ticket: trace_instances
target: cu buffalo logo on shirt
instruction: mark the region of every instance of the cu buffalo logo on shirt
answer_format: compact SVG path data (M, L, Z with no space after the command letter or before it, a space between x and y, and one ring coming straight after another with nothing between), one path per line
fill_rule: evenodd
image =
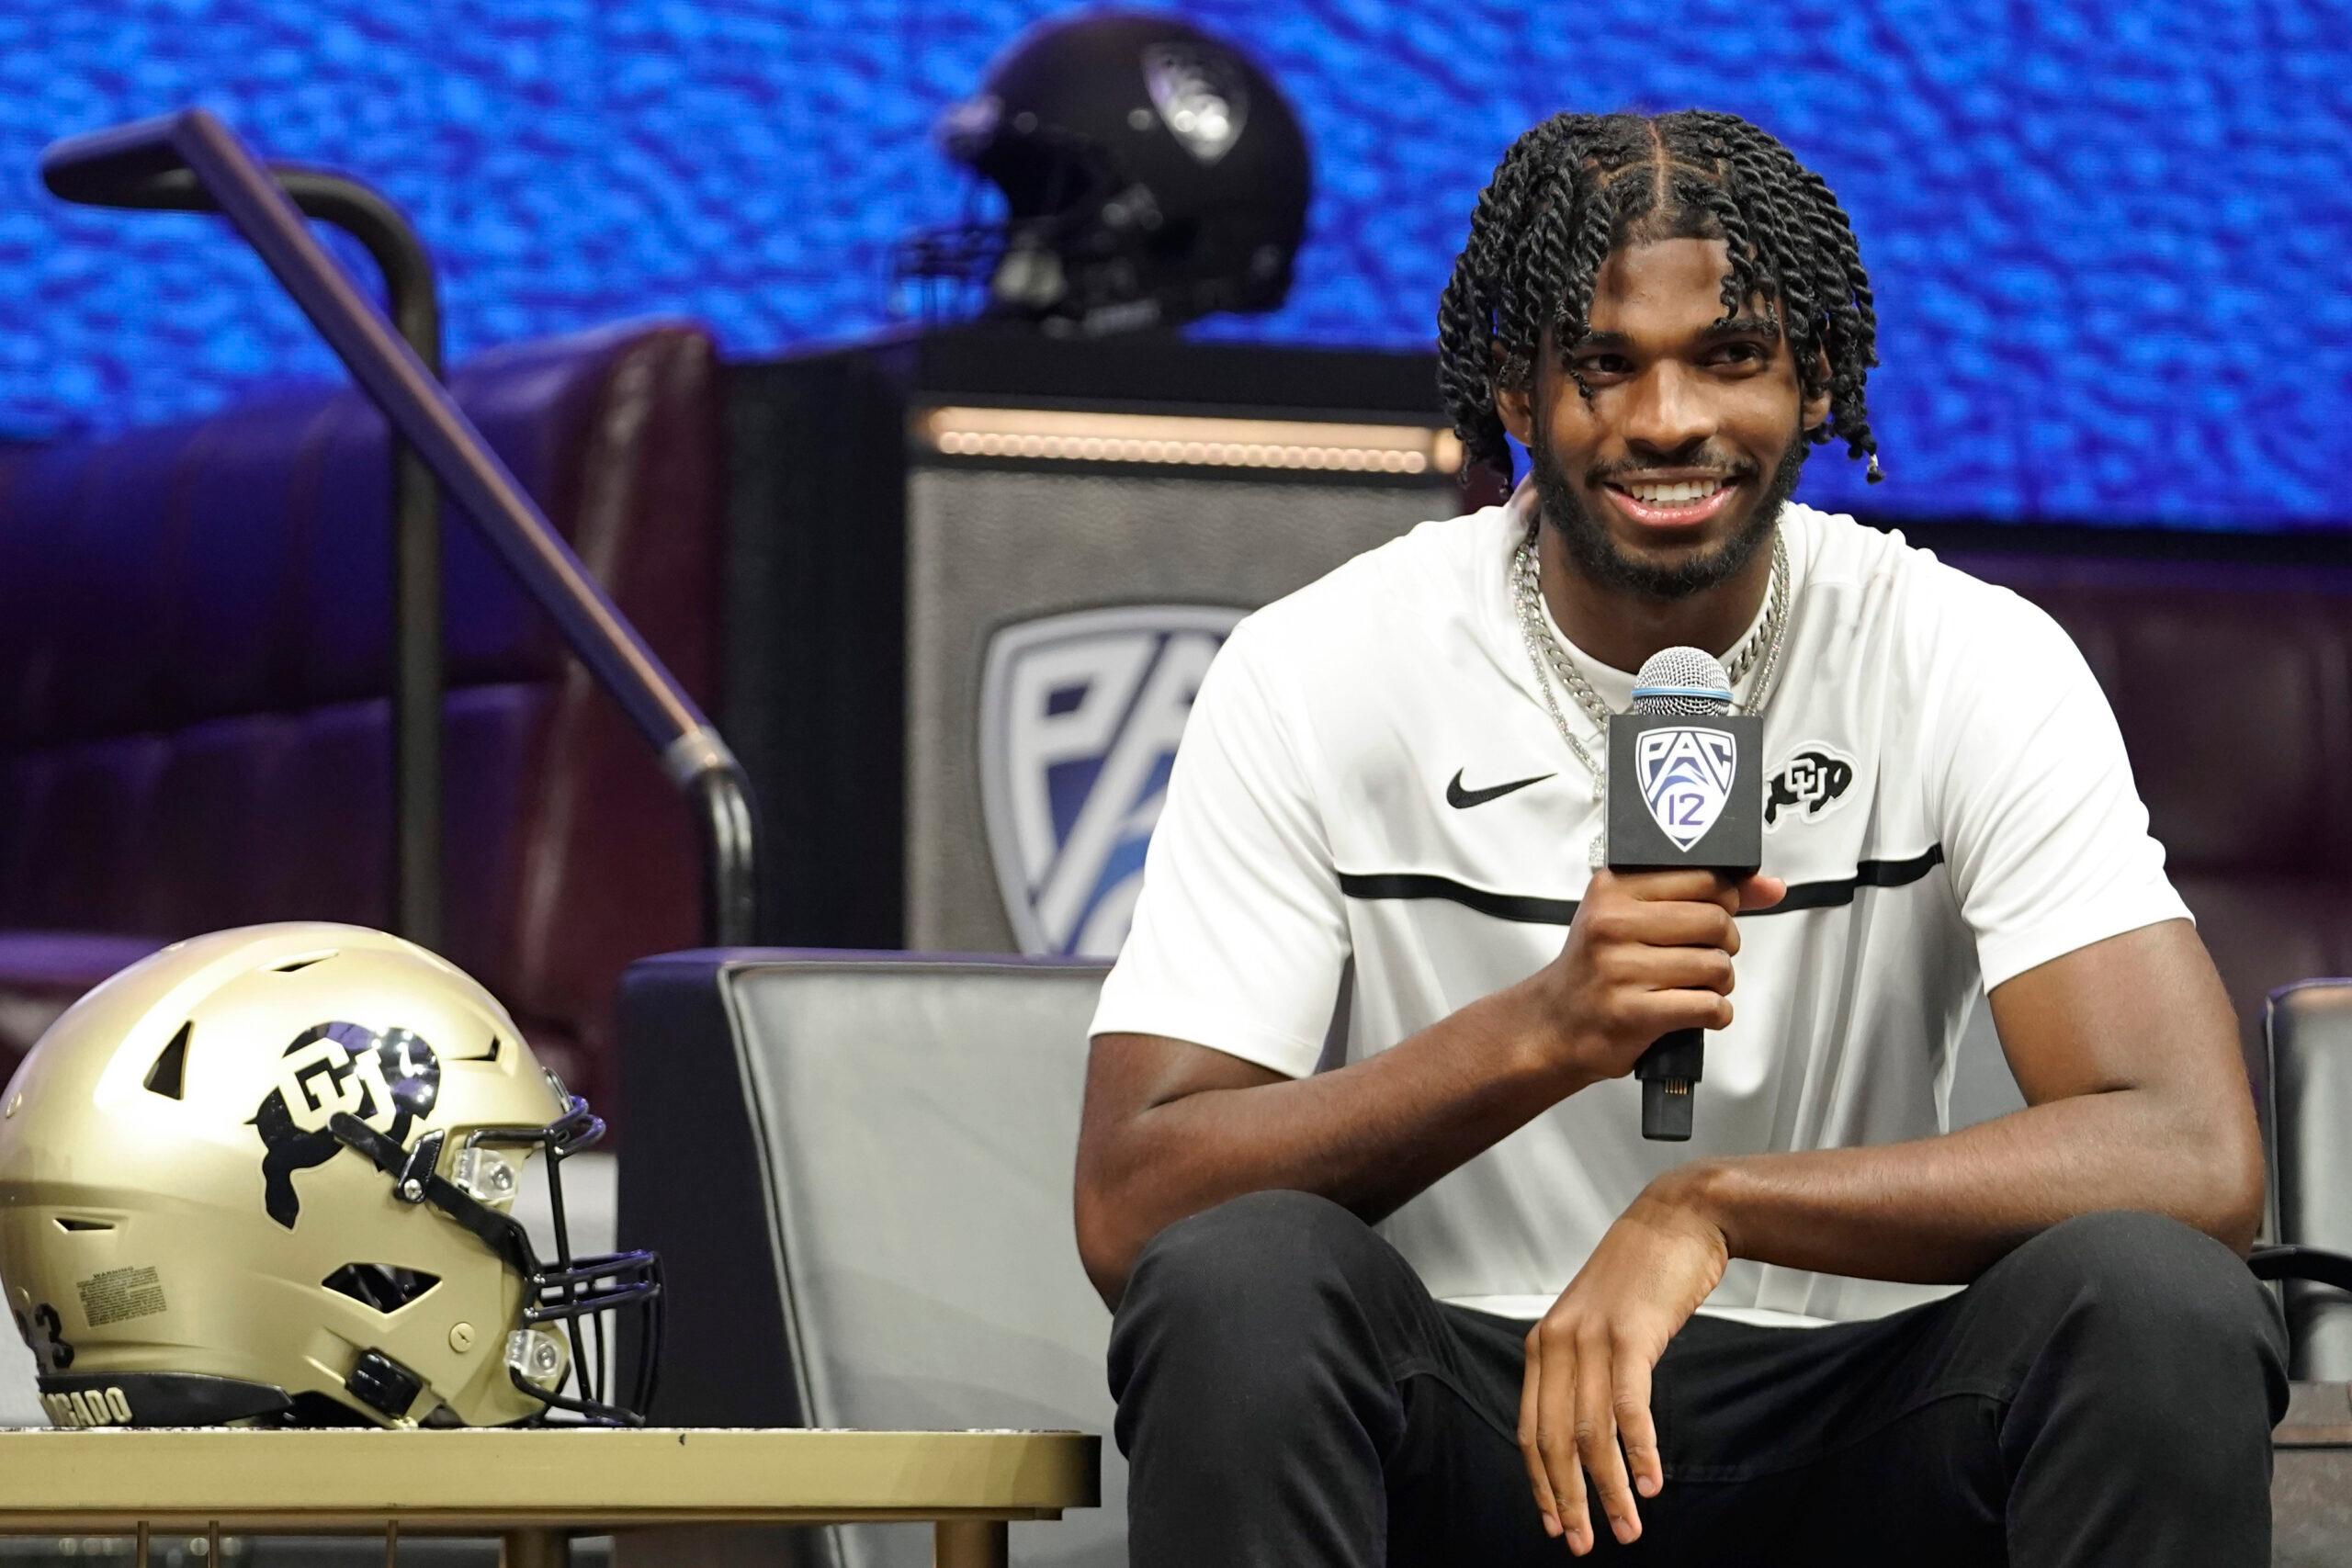
M1014 932L1026 953L1112 956L1124 942L1141 886L1144 852L1158 818L1179 739L1208 664L1244 611L1228 607L1152 605L1074 612L1000 628L988 646L982 679L978 754L983 812L997 879Z
M1808 742L1769 780L1764 821L1768 831L1779 826L1784 811L1809 822L1826 815L1843 802L1856 773L1853 759L1823 742Z

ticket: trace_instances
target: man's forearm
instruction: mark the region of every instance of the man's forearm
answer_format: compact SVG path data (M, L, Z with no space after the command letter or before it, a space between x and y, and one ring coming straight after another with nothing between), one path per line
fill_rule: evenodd
M1372 1222L1589 1084L1626 1074L1655 1041L1676 1028L1728 1028L1736 909L1770 908L1786 891L1783 883L1758 876L1733 883L1710 871L1688 870L1592 874L1559 955L1532 976L1470 1004L1392 1046L1340 1069L1291 1080L1206 1044L1147 1034L1098 1035L1091 1058L1074 1187L1080 1258L1106 1301L1115 1301L1142 1247L1165 1225L1244 1193L1281 1188L1321 1194Z
M2146 1210L2173 1216L2243 1252L2250 1245L2260 1212L2259 1155L2250 1147L2251 1119L2235 1107L2214 1107L2134 1088L2054 1100L1939 1137L1886 1145L1742 1156L1695 1162L1656 1183L1656 1195L1696 1209L1721 1226L1732 1256L1795 1269L1912 1282L1965 1283L2025 1239L2073 1215L2109 1209Z
M1517 987L1472 1003L1388 1049L1339 1069L1291 1080L1187 1094L1143 1111L1124 1125L1114 1154L1080 1186L1081 1207L1092 1197L1116 1213L1123 1262L1170 1222L1248 1192L1279 1188L1307 1191L1333 1200L1369 1221L1375 1221L1577 1089L1530 1043L1537 1021Z

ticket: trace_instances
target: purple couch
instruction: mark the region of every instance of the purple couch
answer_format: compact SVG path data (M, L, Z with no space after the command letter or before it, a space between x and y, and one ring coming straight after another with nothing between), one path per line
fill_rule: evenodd
M0 454L0 1074L82 989L169 939L242 923L300 917L387 925L390 904L388 458L383 423L355 392L289 392L193 423ZM649 750L461 518L447 522L447 954L494 990L574 1089L609 1104L615 983L629 960L696 941L701 860L692 819ZM456 397L632 622L701 700L715 672L719 464L717 367L707 335L693 326L639 324L486 354L451 377Z

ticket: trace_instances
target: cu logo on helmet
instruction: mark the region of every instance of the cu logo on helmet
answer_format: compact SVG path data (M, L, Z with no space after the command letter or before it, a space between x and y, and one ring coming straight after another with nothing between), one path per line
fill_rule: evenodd
M1215 165L1238 142L1250 111L1248 93L1238 65L1221 51L1194 44L1180 42L1155 45L1144 51L1143 65L1148 89L1161 118L1180 143L1204 165Z
M431 1049L406 1031L393 1030L379 1040L366 1037L355 1043L332 1033L294 1045L279 1062L277 1086L293 1126L304 1132L319 1132L339 1112L351 1114L380 1132L389 1132L405 1110L429 1110L435 1086L424 1081L429 1069L438 1077Z
M431 1116L440 1086L441 1067L431 1044L406 1029L393 1028L379 1032L355 1021L331 1021L306 1029L281 1055L273 1087L251 1118L265 1148L263 1166L265 1208L274 1220L289 1230L298 1224L300 1203L292 1176L333 1159L341 1145L331 1127L336 1114L347 1114L405 1147L413 1123Z

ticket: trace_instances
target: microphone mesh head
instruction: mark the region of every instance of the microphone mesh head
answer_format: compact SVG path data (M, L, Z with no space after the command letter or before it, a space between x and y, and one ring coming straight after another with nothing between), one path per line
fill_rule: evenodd
M1731 684L1723 664L1703 650L1690 647L1672 647L1656 652L1642 665L1633 694L1633 712L1642 714L1717 716L1728 712L1732 699Z

